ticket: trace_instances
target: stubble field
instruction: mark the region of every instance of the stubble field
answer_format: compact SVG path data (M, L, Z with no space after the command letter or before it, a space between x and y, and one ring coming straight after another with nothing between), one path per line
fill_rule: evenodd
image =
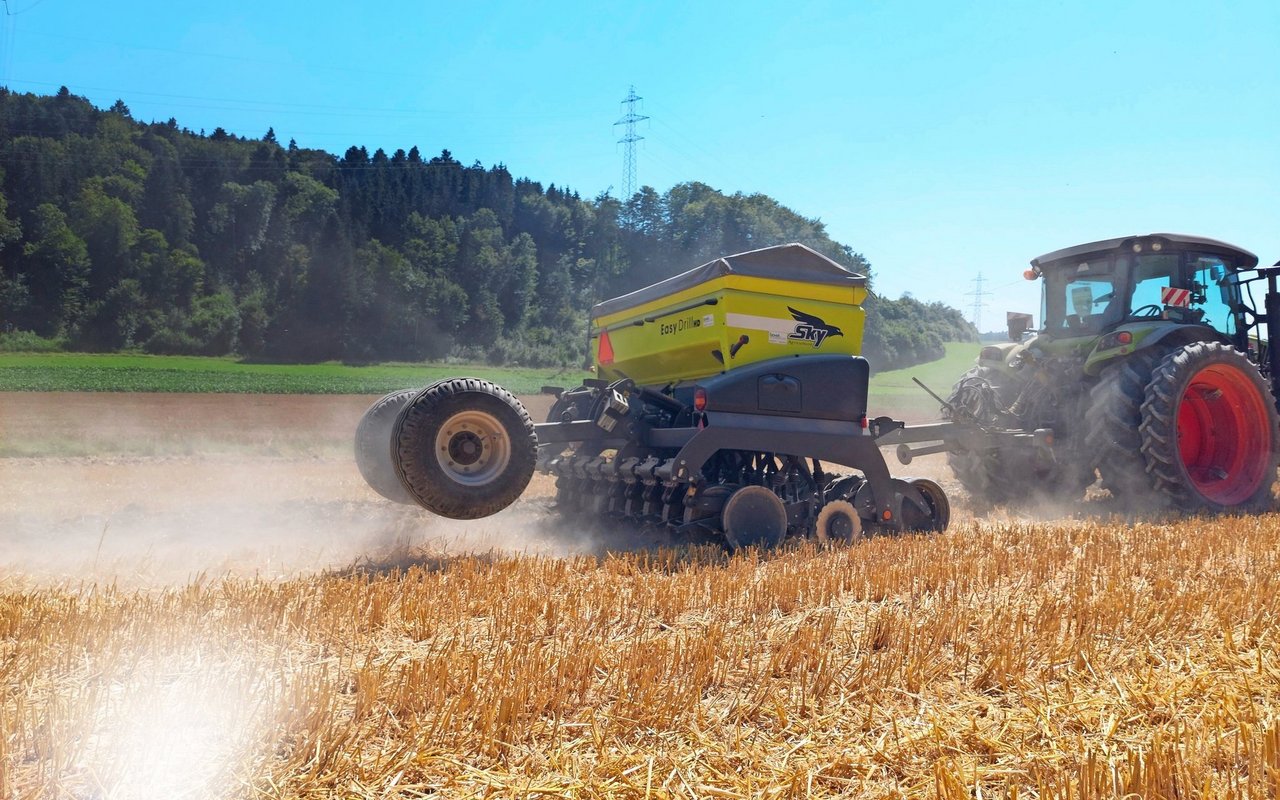
M1279 528L1276 516L1131 522L1112 516L1102 496L1041 518L971 513L938 456L895 471L938 478L958 502L951 531L941 536L879 537L829 551L802 544L772 555L632 549L618 532L564 524L546 512L552 485L538 477L520 504L488 520L459 524L386 503L365 487L348 456L349 435L370 397L23 394L0 394L0 756L0 797L946 797L1005 796L1276 797L1280 789Z

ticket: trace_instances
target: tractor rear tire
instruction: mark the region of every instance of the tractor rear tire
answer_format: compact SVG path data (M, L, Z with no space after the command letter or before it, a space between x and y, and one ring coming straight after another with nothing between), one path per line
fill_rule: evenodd
M1121 502L1149 507L1163 505L1159 496L1152 494L1146 460L1141 452L1142 440L1138 430L1143 418L1142 407L1146 397L1146 389L1155 367L1169 351L1162 349L1142 350L1119 362L1106 367L1091 390L1085 446L1102 479L1103 485Z
M1185 511L1262 510L1272 505L1272 488L1276 478L1280 425L1273 397L1257 368L1244 354L1230 346L1215 342L1202 342L1186 345L1166 355L1158 364L1146 389L1139 435L1152 487L1174 506Z
M396 474L404 488L417 504L441 516L466 520L489 516L509 506L520 496L532 477L536 461L537 441L532 421L520 402L502 387L476 378L460 378L442 381L421 391L402 411L396 423L392 443Z
M416 502L401 484L392 462L391 438L398 416L406 405L421 392L420 388L390 392L371 405L360 420L355 433L354 452L357 468L370 487L387 500L413 506Z

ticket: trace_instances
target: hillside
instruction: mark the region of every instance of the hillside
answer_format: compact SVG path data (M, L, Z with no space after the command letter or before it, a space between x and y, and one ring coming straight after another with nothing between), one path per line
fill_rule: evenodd
M280 360L417 361L447 357L538 366L581 363L587 310L593 302L644 285L725 254L791 241L803 242L854 270L870 273L870 264L848 246L831 239L821 221L803 217L764 195L726 195L702 183L681 183L662 195L647 186L625 201L605 194L588 201L571 189L513 176L505 166L464 165L447 150L426 158L416 146L391 153L352 146L341 156L278 142L272 130L253 140L217 128L210 135L181 128L177 121L142 123L119 101L106 112L63 89L53 97L0 91L0 328L13 348L16 332L27 332L77 350L244 356ZM944 341L971 336L971 329L953 308L877 298L869 304L868 354L885 368L940 356Z

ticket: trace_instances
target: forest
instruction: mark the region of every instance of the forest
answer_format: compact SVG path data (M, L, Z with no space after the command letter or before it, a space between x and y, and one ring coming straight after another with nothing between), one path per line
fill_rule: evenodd
M9 349L24 346L81 351L242 356L248 360L377 362L451 359L532 366L581 364L590 305L724 255L791 241L799 241L872 278L864 352L879 370L941 357L944 341L975 339L977 333L958 311L942 304L878 297L870 264L849 246L832 240L820 220L803 217L763 194L725 194L700 182L681 183L662 194L647 186L623 200L606 193L587 200L568 187L513 176L504 165L463 164L447 150L426 158L416 146L391 153L353 145L342 156L278 141L273 129L254 140L218 129L193 133L171 118L164 123L136 121L122 100L104 111L64 88L50 96L0 90L0 341Z

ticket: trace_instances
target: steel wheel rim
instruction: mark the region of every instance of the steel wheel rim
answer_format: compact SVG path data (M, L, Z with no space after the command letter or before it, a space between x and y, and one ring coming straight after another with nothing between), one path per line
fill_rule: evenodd
M1265 403L1269 401L1261 396L1248 376L1231 367L1211 365L1194 375L1178 404L1177 417L1177 450L1182 465L1192 485L1198 493L1212 503L1229 506L1247 501L1261 485L1269 460L1273 435L1268 425L1257 423L1269 419Z
M462 485L481 486L488 484L505 470L511 459L511 446L501 422L493 415L486 412L472 410L454 414L442 425L435 439L435 455L440 468L449 478Z

